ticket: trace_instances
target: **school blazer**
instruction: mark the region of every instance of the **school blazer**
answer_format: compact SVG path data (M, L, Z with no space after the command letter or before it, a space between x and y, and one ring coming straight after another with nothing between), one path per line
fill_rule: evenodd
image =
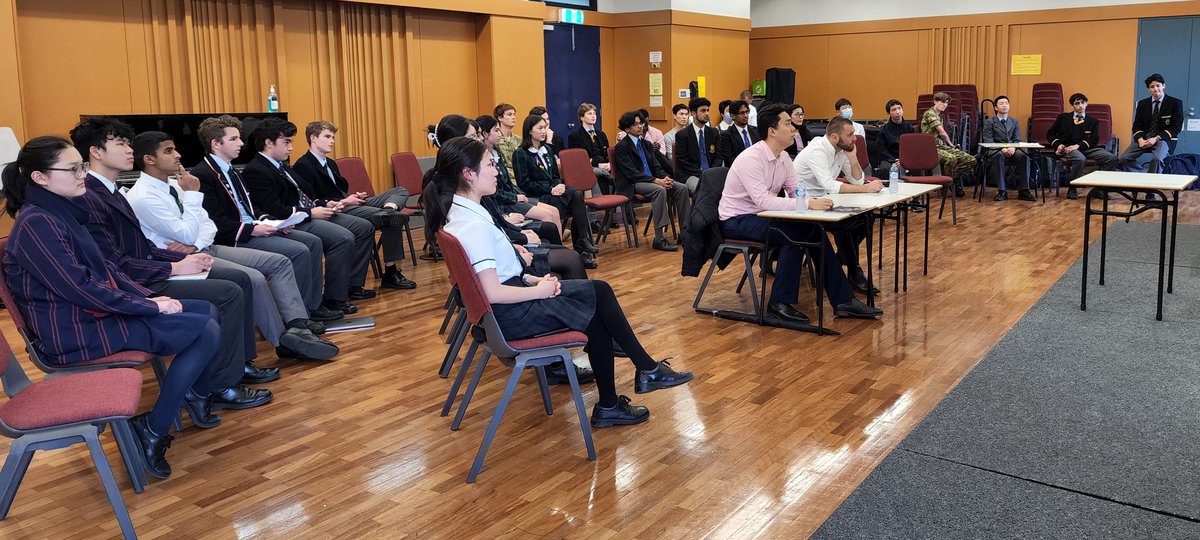
M638 156L633 137L624 137L616 146L614 150L614 162L613 167L618 171L614 176L614 184L616 193L632 198L635 194L634 185L639 182L652 182L657 178L662 178L667 176L657 160L652 156L655 152L651 146L643 141L642 150L645 154L652 177L647 177L643 172L641 158Z
M90 174L85 179L86 193L77 200L90 215L86 228L100 249L100 253L137 282L146 284L164 281L171 275L171 263L184 259L184 254L156 247L144 234L134 211L122 194L110 192L98 178Z
M240 199L253 219L266 218L256 211L240 174L231 170L231 178L227 179L210 155L206 155L201 162L189 171L200 180L200 190L204 194L203 206L217 227L214 244L237 247L241 243L251 239L254 225L241 222L240 214L234 196ZM231 192L224 180L230 180L235 191Z
M1082 149L1094 148L1098 145L1099 123L1096 118L1085 115L1082 124L1074 125L1074 112L1066 112L1059 115L1047 133L1047 138L1051 141L1049 146L1052 150L1060 144L1067 146L1079 144Z
M698 137L694 123L689 123L688 127L676 133L675 152L675 165L677 177L684 179L691 177L699 177L701 173L700 166L700 150L698 146ZM708 160L710 168L722 166L723 161L720 159L717 147L720 141L720 133L717 129L710 126L704 126L704 136L707 149Z
M1132 128L1134 141L1161 135L1165 139L1176 139L1183 126L1183 104L1181 100L1168 95L1164 95L1159 112L1159 122L1158 129L1154 130L1154 120L1152 116L1153 103L1151 98L1141 99L1137 104Z
M732 164L735 158L746 148L741 138L740 133L735 126L732 126L723 132L718 147L718 153L722 162ZM755 127L747 125L747 132L752 145L760 141L761 139Z
M260 153L255 156L242 172L245 185L254 204L258 211L267 215L271 219L285 219L295 212L311 213L309 208L300 207L300 190L267 158ZM283 167L297 184L302 183L301 176L284 162Z
M310 198L314 200L314 205L323 206L330 201L339 201L347 196L349 188L349 183L341 174L335 160L328 158L326 162L333 175L333 180L325 171L315 156L310 152L306 152L294 163L294 170L299 176L297 180L301 187Z
M568 135L568 143L571 148L582 148L588 153L593 167L597 167L599 164L608 162L608 155L609 141L605 133L599 129L595 129L596 139L595 143L587 133L584 127L580 125Z
M546 197L554 186L564 183L558 168L557 156L553 148L548 146L548 151L546 156L547 168L543 170L538 164L533 154L524 148L519 148L512 154L512 163L519 187L526 194L531 197Z

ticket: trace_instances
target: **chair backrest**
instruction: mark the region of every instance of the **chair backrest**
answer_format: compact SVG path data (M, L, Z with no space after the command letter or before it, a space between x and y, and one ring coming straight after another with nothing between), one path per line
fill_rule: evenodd
M350 193L362 192L366 192L368 196L372 196L376 194L363 160L358 157L343 157L335 160L341 175L347 180Z
M1057 99L1061 103L1063 100L1063 92L1061 83L1053 82L1044 82L1042 83L1035 83L1032 87L1031 95L1035 98L1042 97L1048 97Z
M421 169L416 157L412 152L400 152L392 155L390 159L392 167L394 183L394 187L402 187L406 189L410 195L418 195L423 193L422 176Z
M900 135L900 151L899 160L902 168L907 170L928 171L938 166L939 162L935 139L933 135L917 133Z
M10 289L7 283L7 278L2 264L0 264L0 297L7 309L18 331L23 334L27 331L27 327L22 315L16 306L18 305L13 297ZM7 243L9 239L6 235L5 237L0 237L0 258L1 260L6 252Z
M866 141L864 137L860 135L855 135L856 143L855 148L858 161L864 171L870 171L870 165Z
M919 94L917 102L917 118L919 119L924 112L933 106L933 94Z
M480 282L461 243L452 235L440 229L436 234L436 239L444 257L453 283L458 287L460 298L466 310L468 322L483 328L487 336L487 344L494 354L501 357L514 357L517 353L508 344L492 313L492 308L484 293Z
M1028 139L1032 142L1036 142L1045 145L1049 145L1048 131L1054 124L1056 117L1048 118L1034 118L1030 121L1029 128L1029 134Z
M1093 104L1089 103L1086 112L1089 115L1095 117L1098 121L1099 126L1098 143L1100 147L1106 147L1113 137L1112 122L1112 113L1111 106L1107 104Z
M615 159L615 150L616 144L609 146L607 156L610 167L610 172L612 176L614 184L625 182L623 178L619 173L619 167L616 166Z
M590 158L586 150L581 148L571 148L558 152L560 171L565 184L581 191L586 194L590 194L596 183L596 176L591 164Z

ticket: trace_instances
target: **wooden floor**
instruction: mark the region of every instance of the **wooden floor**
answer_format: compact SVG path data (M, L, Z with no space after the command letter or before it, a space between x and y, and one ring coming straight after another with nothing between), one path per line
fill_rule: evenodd
M445 347L436 333L449 283L443 266L424 262L404 270L421 284L416 291L390 291L360 306L381 323L373 330L333 336L344 352L334 363L277 362L269 349L261 348L260 364L282 366L273 404L255 410L227 412L216 430L186 429L168 453L175 475L135 496L125 476L117 478L141 538L559 538L801 538L810 535L861 481L1060 276L1081 252L1082 202L1051 198L1048 203L960 201L958 226L934 219L929 276L920 275L922 216L915 216L908 293L892 294L891 268L877 281L886 292L877 304L887 312L882 321L835 320L840 337L820 337L695 314L690 306L700 280L679 276L679 255L627 248L611 239L604 247L596 277L611 281L640 338L655 358L671 357L674 366L697 374L692 384L637 397L632 391L632 364L618 360L618 389L653 412L647 424L594 431L598 460L587 461L567 388L554 388L555 415L545 416L531 375L524 378L476 484L463 482L507 373L494 363L460 432L437 414L450 382L435 375ZM80 446L36 456L0 534L4 538L115 537L119 532L85 449ZM707 303L748 309L750 300L733 294L737 265L715 277ZM1185 195L1181 222L1200 222L1200 197ZM114 471L124 471L110 436L103 437ZM1130 317L1152 317L1150 302L1130 308ZM5 316L0 327L10 341L20 339ZM143 399L148 407L157 390L149 381ZM804 289L805 311L813 315L810 289ZM589 409L595 398L594 388L584 390Z

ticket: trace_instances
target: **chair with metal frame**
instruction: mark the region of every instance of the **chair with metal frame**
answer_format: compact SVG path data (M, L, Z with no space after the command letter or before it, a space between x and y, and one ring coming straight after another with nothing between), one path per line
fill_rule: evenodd
M759 257L766 249L765 243L756 241L724 238L714 253L707 272L698 290L692 306L694 310L703 313L715 313L717 310L700 306L701 299L723 255L730 253L741 255L745 267L736 289L737 294L741 294L745 284L749 283L751 296L754 307L754 315L759 319L763 315L756 283L754 267ZM701 196L702 191L720 194L723 190L729 168L725 167L713 167L702 172L696 196Z
M103 427L110 424L136 493L141 493L146 481L139 443L127 420L137 412L141 396L142 376L136 369L120 368L69 374L32 382L22 369L7 340L0 333L0 381L9 399L0 406L0 434L13 439L9 454L0 473L0 519L7 519L20 485L36 451L66 448L79 442L85 443L102 482L106 496L116 515L122 535L127 539L136 538L136 532L99 439Z
M369 198L375 195L373 184L362 159L358 157L343 157L335 160L342 175L348 181L350 193L365 192ZM377 279L382 276L383 266L380 260L380 251L381 247L378 237L375 237L371 265ZM417 264L409 220L405 220L402 226L405 234L413 267ZM373 222L377 230L394 224L382 223L377 223ZM405 209L397 209L401 211Z
M510 341L505 338L493 314L491 305L487 300L480 282L461 244L456 238L444 231L438 231L437 238L445 257L452 281L458 284L469 324L483 329L485 354L478 364L463 398L452 428L457 428L479 382L490 355L498 356L506 365L511 361L512 371L483 439L466 481L472 484L481 470L487 453L524 369L530 367L535 368L542 395L544 409L549 416L553 411L544 367L560 361L568 365L566 371L579 420L589 460L596 460L596 455L588 419L575 370L571 369L572 361L570 349L587 345L587 335L581 332L568 330L532 338ZM459 383L470 366L470 356L460 367Z
M562 150L559 155L561 173L565 184L579 190L585 194L591 194L595 186L597 180L587 152L580 148ZM632 214L632 206L628 197L618 194L600 194L584 198L584 204L594 211L604 211L604 219L593 241L598 245L608 235L615 212L619 208L625 215ZM624 223L623 227L625 231L628 247L633 247L636 236L629 223Z

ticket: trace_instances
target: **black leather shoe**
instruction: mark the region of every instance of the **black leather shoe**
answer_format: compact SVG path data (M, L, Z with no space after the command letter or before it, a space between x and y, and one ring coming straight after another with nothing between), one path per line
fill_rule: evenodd
M1027 190L1019 190L1018 195L1018 199L1024 201L1036 202L1037 198L1030 190L1026 189Z
M365 300L375 298L377 294L375 291L356 286L353 286L349 288L347 295L348 299L353 300Z
M1077 189L1074 187L1069 187L1067 191L1067 198L1070 199L1077 199L1078 197Z
M568 375L562 362L557 362L545 367L548 384L565 384L569 383ZM589 383L595 380L594 372L589 368L579 366L572 363L574 367L579 384Z
M307 319L295 319L286 323L287 328L292 328L305 329L316 335L320 335L326 332L325 324Z
M298 352L283 346L275 347L276 356L280 359L286 359L304 361L323 361L319 359L306 356Z
M322 307L331 310L339 311L345 315L350 315L358 312L358 308L354 305L346 301L340 301L327 299L322 303Z
M260 368L256 366L252 360L246 362L244 369L244 374L240 381L241 384L259 384L274 381L280 379L280 370L277 368Z
M417 283L403 275L399 270L394 267L389 267L380 280L380 286L385 288L396 289L403 289L405 290L417 288Z
M882 292L878 288L869 283L864 272L860 268L851 272L849 280L853 290L865 294L868 292L868 288L870 286L871 294L878 295Z
M955 185L954 193L956 198L961 198L965 197L965 192L964 190L961 186Z
M323 322L324 321L330 321L342 319L345 315L340 310L328 309L322 306L310 311L309 315L309 319L313 321Z
M593 255L589 253L579 253L582 259L583 265L585 269L594 269L598 268L598 263Z
M653 240L652 247L655 250L657 250L669 252L673 252L677 251L678 247L672 243L664 237L665 238L657 238Z
M280 338L281 346L298 353L306 357L321 360L330 360L340 353L339 347L330 341L318 337L306 329L290 328Z
M648 419L650 414L647 408L643 406L632 406L628 397L621 395L617 405L611 409L602 408L598 402L593 408L591 419L592 428L604 428L619 425L629 425L641 423Z
M267 404L274 398L271 390L251 388L240 384L235 386L213 392L211 409L215 410L232 409L248 409Z
M211 413L211 396L199 396L190 390L185 394L184 405L194 425L201 428L207 429L216 427L220 424L221 418L217 415Z
M877 308L871 307L856 299L852 299L851 301L835 307L835 317L873 318L883 315L883 311Z
M635 393L640 394L651 392L658 389L668 388L684 384L693 379L693 374L689 372L676 372L671 368L668 360L658 361L658 368L653 371L637 371L635 382Z
M806 324L810 322L809 317L792 306L788 304L773 302L768 303L768 313L782 319Z
M597 254L600 250L590 240L584 239L577 239L573 244L574 249L579 252L584 252L592 254Z
M998 194L994 197L994 201L1004 201L1008 200L1008 196L1006 191L1001 191L997 193Z
M150 430L147 420L149 412L132 417L129 422L137 438L142 451L142 456L147 472L158 479L165 479L169 477L172 471L170 466L164 457L174 437L169 434L159 435Z

